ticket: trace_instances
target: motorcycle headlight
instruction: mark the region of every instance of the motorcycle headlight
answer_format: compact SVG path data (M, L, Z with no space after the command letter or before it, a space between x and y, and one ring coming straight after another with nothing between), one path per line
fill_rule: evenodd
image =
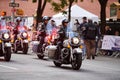
M24 32L23 35L23 37L27 37L27 33Z
M76 37L75 36L72 40L73 44L79 44L80 40Z
M6 33L2 36L6 39L7 39L11 36L7 33Z

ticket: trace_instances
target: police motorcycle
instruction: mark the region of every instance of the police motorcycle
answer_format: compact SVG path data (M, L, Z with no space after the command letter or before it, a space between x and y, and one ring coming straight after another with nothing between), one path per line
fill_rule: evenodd
M7 28L6 23L3 19L3 21L0 21L0 57L4 56L5 61L10 61L12 52L11 51L11 35L9 30Z
M51 41L53 36L52 31L53 31L49 23L47 25L45 30L43 26L42 25L44 24L40 23L42 24L39 24L38 28L38 32L36 33L38 33L37 37L37 41L33 41L33 45L32 49L34 53L36 53L38 58L41 59L45 58L43 57L48 57L48 53L47 55L45 48L46 49L47 46L51 44Z
M22 23L20 26L17 26L18 34L17 35L17 39L14 41L13 46L13 52L17 53L18 51L22 51L24 53L22 54L27 54L28 53L29 43L29 38L28 40L29 36L25 27Z
M75 70L79 70L82 64L83 51L82 47L83 49L82 45L82 41L83 42L81 38L80 38L78 33L68 29L68 32L65 34L69 37L67 38L63 41L62 48L59 55L59 52L55 52L57 51L57 45L52 44L54 45L49 45L46 52L48 52L49 57L48 55L48 57L53 60L54 65L58 67L59 67L63 64L71 64L73 69ZM59 41L56 43L59 44ZM59 40L59 37L58 38Z

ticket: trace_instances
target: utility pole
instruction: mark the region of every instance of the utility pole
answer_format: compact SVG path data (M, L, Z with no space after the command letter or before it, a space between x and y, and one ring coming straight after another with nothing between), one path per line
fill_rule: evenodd
M15 10L15 7L13 5L11 12L12 10L12 22L14 22L15 12L14 14ZM15 3L15 0L11 0L11 3Z
M9 4L10 7L12 7L11 12L12 10L12 22L14 22L15 14L15 7L19 7L19 4L14 2L16 1L15 0L11 0L11 2Z

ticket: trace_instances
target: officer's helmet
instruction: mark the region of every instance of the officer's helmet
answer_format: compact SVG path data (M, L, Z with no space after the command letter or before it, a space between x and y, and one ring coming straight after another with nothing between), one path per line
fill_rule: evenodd
M48 16L44 16L42 20L44 21L49 20L49 17Z
M22 20L21 17L17 17L16 20L16 22L18 22Z
M62 20L62 22L63 26L65 24L63 23L68 23L68 21L69 20L66 19Z

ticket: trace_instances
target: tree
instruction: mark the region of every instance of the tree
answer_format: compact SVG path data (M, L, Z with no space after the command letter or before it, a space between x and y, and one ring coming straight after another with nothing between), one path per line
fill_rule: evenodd
M79 1L77 0L60 0L60 3L54 2L52 2L52 4L54 11L58 12L61 11L64 13L62 14L66 14L67 12L62 9L66 6L68 6L68 16L68 20L71 21L71 7L74 2L77 3ZM85 0L80 0L82 2ZM93 2L93 0L90 1Z
M54 2L52 2L52 4L54 11L58 12L60 11L64 12L62 13L64 14L68 13L62 9L66 6L70 7L69 8L68 11L69 9L68 14L68 20L71 21L71 7L73 3L79 1L77 0L60 0L60 3Z
M38 2L37 12L36 21L36 28L37 30L38 23L42 21L42 16L47 3L47 2L51 2L53 0L34 0L32 1L33 3Z
M106 20L106 8L108 0L98 0L101 8L99 9L101 9L100 14L101 24L101 28L103 35L105 32Z

